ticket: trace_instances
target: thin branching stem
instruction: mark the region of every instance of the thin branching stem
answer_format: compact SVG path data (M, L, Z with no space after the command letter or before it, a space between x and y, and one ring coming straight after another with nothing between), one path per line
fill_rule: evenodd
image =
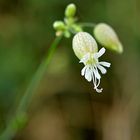
M83 22L78 24L82 27L91 27L93 28L97 25L95 23L85 22Z

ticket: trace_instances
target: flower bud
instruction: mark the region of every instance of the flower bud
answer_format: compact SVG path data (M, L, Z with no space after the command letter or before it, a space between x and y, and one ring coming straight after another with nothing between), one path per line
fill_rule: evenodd
M64 35L66 38L70 38L71 36L70 32L66 30L64 33Z
M69 18L69 17L73 17L74 16L76 12L76 8L75 4L70 4L66 7L65 12L65 16Z
M97 24L94 29L94 33L95 37L100 44L107 48L115 51L119 53L122 53L123 51L123 47L120 41L119 40L119 39L116 33L113 29L113 28L108 25L104 23L99 23L101 24Z
M62 31L57 31L56 34L57 37L61 36L63 33Z
M96 42L95 40L89 33L85 32L80 32L76 34L73 39L73 49L75 54L79 59L84 58L82 57L88 53L92 54L98 51L98 47Z
M64 30L65 28L65 24L61 21L55 21L53 25L53 28L57 30Z

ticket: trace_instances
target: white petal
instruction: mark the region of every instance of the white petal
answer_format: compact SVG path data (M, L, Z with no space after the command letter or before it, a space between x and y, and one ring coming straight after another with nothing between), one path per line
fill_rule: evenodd
M94 70L95 78L100 79L101 77L96 67Z
M105 62L103 61L98 63L106 67L110 67L111 63Z
M92 73L90 69L88 67L85 72L85 77L89 83L92 79Z
M100 65L97 65L97 66L103 75L104 74L108 71L102 66Z
M84 55L82 59L81 59L79 63L85 63L89 60L90 54L89 53L85 55Z
M105 52L105 48L101 48L99 51L99 52L96 53L96 57L98 58L102 56Z
M81 71L81 75L84 76L85 75L85 71L87 67L85 66Z

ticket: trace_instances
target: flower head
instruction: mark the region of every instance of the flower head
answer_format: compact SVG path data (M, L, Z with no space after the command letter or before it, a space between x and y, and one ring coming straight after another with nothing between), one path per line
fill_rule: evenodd
M86 77L85 78L85 79L90 82L93 81L94 87L94 88L98 93L102 92L103 89L101 87L100 89L98 88L100 83L101 75L99 73L98 68L102 74L105 74L107 72L105 68L103 67L110 67L110 63L106 62L103 61L99 62L99 57L101 57L105 52L105 48L102 48L98 53L98 48L97 44L95 40L89 33L84 32L80 32L76 34L73 39L73 49L76 56L80 59L80 63L83 63L85 65L84 67L81 71L81 75Z

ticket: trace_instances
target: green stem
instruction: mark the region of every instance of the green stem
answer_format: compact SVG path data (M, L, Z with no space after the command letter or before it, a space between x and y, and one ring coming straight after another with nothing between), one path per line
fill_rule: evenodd
M80 23L78 24L82 27L92 27L93 28L97 25L95 23L83 22L84 23Z
M19 107L18 107L16 112L14 116L9 122L7 127L0 137L0 140L11 140L17 132L20 126L18 126L22 124L20 123L24 123L24 120L26 120L26 112L34 94L35 94L39 84L46 70L46 69L52 58L56 48L62 38L62 36L58 37L54 40L54 41L49 49L47 56L46 56L45 60L43 60L35 74L28 87L20 102Z

